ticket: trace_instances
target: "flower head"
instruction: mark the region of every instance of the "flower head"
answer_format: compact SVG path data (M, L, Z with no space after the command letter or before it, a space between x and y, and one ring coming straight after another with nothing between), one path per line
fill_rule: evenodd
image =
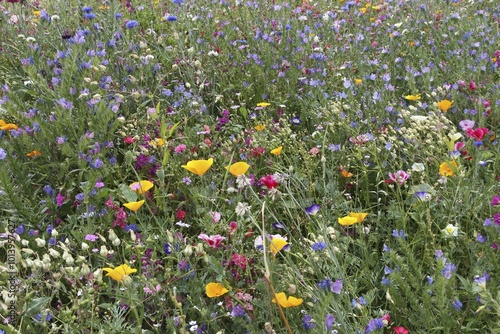
M135 191L139 194L143 194L152 188L155 185L151 182L146 180L142 180L144 181L135 182L129 185L129 188L134 191Z
M222 242L222 241L226 239L225 237L219 235L215 235L209 236L206 234L200 234L198 237L198 238L203 240L212 248L216 249L220 247Z
M416 101L420 100L421 96L421 94L416 94L418 95L407 95L403 97L406 99L412 101Z
M209 298L213 298L221 296L228 292L229 290L225 288L222 284L213 282L207 284L205 290L206 290L206 294Z
M439 170L439 174L443 176L454 176L454 174L457 168L457 163L454 161L450 161L448 162L444 162L440 165Z
M275 298L271 301L274 303L278 302L281 307L286 308L297 306L301 305L303 301L301 298L296 298L292 296L287 297L285 293L286 292L280 292L275 295Z
M452 105L454 101L453 100L451 101L445 99L437 103L437 106L441 111L446 112Z
M6 123L5 121L1 120L0 121L0 130L7 130L5 131L12 130L18 130L18 126L12 123Z
M114 268L103 268L104 271L107 272L106 276L108 276L120 283L127 283L131 280L130 279L129 275L136 272L137 270L130 267L126 264L124 264Z
M237 162L229 166L225 167L233 176L237 177L246 173L248 170L250 166L248 163L241 161L239 162Z
M356 219L357 221L357 223L361 223L365 219L368 214L366 213L362 213L350 212L349 215L349 217L352 217Z
M307 214L310 215L316 215L319 210L320 210L320 206L317 204L312 204L312 205L308 207L305 209Z
M207 160L192 160L187 163L187 165L182 165L181 167L199 176L201 176L206 173L213 163L213 158L211 158Z
M270 249L275 256L280 250L281 250L287 246L288 246L288 242L282 237L278 235L274 235L276 236L272 236L272 238L270 242Z
M41 155L41 152L40 152L36 150L33 151L26 154L27 157L33 157Z
M276 155L280 155L282 151L283 146L280 146L270 151L271 154Z
M135 212L136 211L144 204L145 200L140 200L142 201L132 202L125 203L122 205L129 209Z

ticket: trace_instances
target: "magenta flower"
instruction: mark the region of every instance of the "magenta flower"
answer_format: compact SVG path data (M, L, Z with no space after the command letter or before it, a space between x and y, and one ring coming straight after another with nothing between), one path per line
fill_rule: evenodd
M500 205L500 196L494 196L492 199L491 203L489 204L492 206Z
M198 237L198 238L203 240L211 247L215 249L219 248L221 246L221 242L227 238L224 237L219 235L215 235L209 236L205 234L200 234Z
M262 183L269 189L273 189L277 188L278 184L279 183L275 180L273 175L268 175L261 178L260 181Z
M409 174L402 170L399 170L395 173L390 172L389 175L390 180L391 180L395 183L401 185L403 185L405 182L410 176Z
M56 204L58 207L62 206L64 201L66 197L64 196L60 193L58 193L56 197Z

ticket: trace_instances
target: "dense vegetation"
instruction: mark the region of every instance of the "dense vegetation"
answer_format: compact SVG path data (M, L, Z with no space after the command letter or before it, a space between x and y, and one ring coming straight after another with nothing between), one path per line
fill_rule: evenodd
M305 1L176 0L147 2L12 0L0 2L0 241L1 333L499 333L500 150L497 138L500 126L500 8L495 1L437 1L390 0L377 2L330 0Z

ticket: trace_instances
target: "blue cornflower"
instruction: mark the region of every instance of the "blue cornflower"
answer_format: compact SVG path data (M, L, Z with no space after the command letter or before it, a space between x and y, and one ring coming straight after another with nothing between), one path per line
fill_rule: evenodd
M138 26L138 22L134 20L131 20L126 23L126 28L130 29L134 28Z
M393 232L392 236L396 237L397 238L406 239L407 235L408 234L405 234L403 230L393 230Z
M164 246L164 251L167 255L172 254L172 248L170 244L169 243L165 243Z
M0 160L2 160L6 158L7 154L7 153L4 149L0 147Z
M93 10L93 8L91 7L84 6L82 9L83 12L86 13L91 13Z
M19 226L15 228L15 234L16 232L19 236L20 235L24 234L25 230L25 226L26 225L23 224L19 225Z
M311 245L311 248L315 251L320 251L326 248L326 243L324 242L316 242Z
M336 294L340 294L343 286L343 282L342 279L338 279L332 284L331 289L331 291ZM360 298L362 298L361 296ZM363 300L364 302L364 299Z
M90 19L90 20L95 18L97 16L93 13L87 13L86 15L85 13L83 17L86 19Z
M461 300L455 299L452 303L453 307L458 311L462 308L463 304L459 301Z
M174 22L177 21L177 16L173 15L168 15L166 19L166 20L170 22Z

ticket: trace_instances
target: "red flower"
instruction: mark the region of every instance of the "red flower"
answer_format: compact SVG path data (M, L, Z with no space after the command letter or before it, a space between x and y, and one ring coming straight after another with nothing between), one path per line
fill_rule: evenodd
M136 141L130 136L126 136L128 137L123 138L123 141L127 144L132 144Z
M477 89L477 86L475 82L474 81L470 81L469 86L470 90L475 91L473 90Z
M261 178L260 181L262 183L269 189L277 188L278 184L276 180L274 179L273 175L268 175Z
M409 332L410 331L406 329L406 328L402 326L400 326L392 328L394 329L395 334L408 334Z
M469 128L468 130L467 128L466 134L468 137L473 138L479 141L483 139L486 134L488 133L489 129L485 128L477 128L473 130L474 129Z
M180 209L176 212L176 218L180 220L184 220L184 219L186 216L186 212Z

